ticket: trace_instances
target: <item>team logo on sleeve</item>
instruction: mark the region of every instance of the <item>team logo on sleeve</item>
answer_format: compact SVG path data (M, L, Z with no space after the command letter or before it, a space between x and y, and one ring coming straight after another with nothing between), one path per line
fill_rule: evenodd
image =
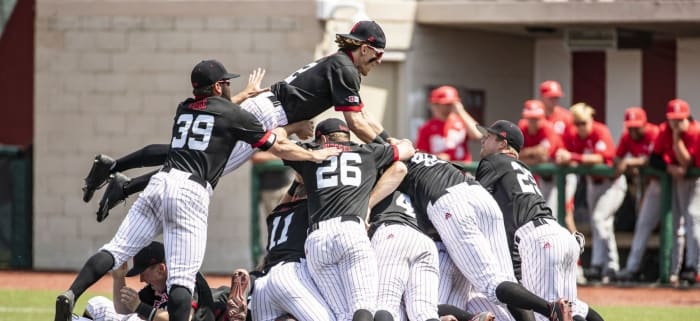
M346 100L351 103L359 103L360 101L360 97L358 96L354 96L354 95L352 96L348 96Z
M595 145L595 150L600 151L605 151L607 146L606 146L605 142L601 141L598 141Z

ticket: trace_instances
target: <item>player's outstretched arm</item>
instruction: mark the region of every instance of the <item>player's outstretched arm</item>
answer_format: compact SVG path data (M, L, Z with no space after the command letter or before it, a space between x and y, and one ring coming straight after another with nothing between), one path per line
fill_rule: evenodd
M249 76L248 82L246 86L242 91L231 97L231 100L233 103L240 104L245 100L249 98L254 97L263 92L269 91L269 88L260 88L262 80L265 74L265 69L260 68L256 68Z
M379 132L376 132L370 124L368 120L362 112L352 111L344 111L343 114L348 126L353 133L360 139L365 143L376 142L383 142L387 141L383 138L380 138L380 140L375 141L379 136Z
M330 157L339 155L342 150L335 148L327 148L316 150L307 150L287 139L281 138L283 139L277 139L275 143L267 150L282 159L293 161L310 161L319 163Z
M407 173L407 167L402 161L396 161L386 169L375 185L370 195L369 204L370 209L392 193L400 185Z

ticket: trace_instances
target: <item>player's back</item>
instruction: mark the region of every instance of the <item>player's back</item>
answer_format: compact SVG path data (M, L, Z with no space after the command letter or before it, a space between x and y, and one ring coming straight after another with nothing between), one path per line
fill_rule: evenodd
M416 217L416 213L412 205L410 197L406 194L395 190L391 195L388 196L373 207L371 213L371 218L370 223L373 229L375 229L383 223L400 223L414 228L420 231Z
M308 221L308 204L306 199L302 199L296 201L278 205L266 219L269 238L267 247L268 253L265 259L263 270L268 269L282 261L297 261L305 256L304 247L309 226Z
M358 94L360 83L360 76L355 66L347 53L340 51L334 54L324 57L301 68L284 80L271 85L271 91L281 103L285 111L289 123L311 119L332 106L336 106L337 110L344 111L343 107L357 107L361 109L362 103Z
M310 224L345 215L355 215L364 218L367 214L370 192L377 179L377 169L386 167L399 158L396 149L393 145L385 144L367 144L359 145L351 142L323 144L323 148L335 147L343 151L339 154L321 163L305 162L285 162L302 175L304 183L308 192Z
M231 152L236 143L241 140L249 143L255 147L267 144L271 134L265 131L254 116L226 99L216 96L196 100L189 98L178 105L172 132L171 148L164 164L164 168L172 168L192 173L199 178L207 181L215 188Z

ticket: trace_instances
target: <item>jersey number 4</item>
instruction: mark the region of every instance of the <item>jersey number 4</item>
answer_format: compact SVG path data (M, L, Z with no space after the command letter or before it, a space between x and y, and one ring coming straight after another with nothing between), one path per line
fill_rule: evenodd
M516 175L517 180L523 193L531 193L536 194L542 196L540 189L539 189L535 180L530 171L520 165L516 162L511 162L512 167L517 174Z
M362 180L360 168L354 165L362 163L360 155L356 153L342 153L340 157L334 156L329 159L330 164L316 169L317 187L319 189L336 186L341 185L359 186Z
M177 129L178 133L174 135L171 144L171 148L182 148L186 143L190 150L205 150L208 146L214 125L214 117L211 115L201 114L194 118L192 114L181 114L176 121Z

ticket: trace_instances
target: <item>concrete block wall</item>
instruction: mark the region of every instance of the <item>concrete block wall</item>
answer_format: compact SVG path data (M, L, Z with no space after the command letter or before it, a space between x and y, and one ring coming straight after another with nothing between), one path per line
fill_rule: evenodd
M223 62L229 70L244 75L231 83L234 90L244 87L249 72L260 65L268 70L264 85L285 77L299 67L313 60L314 49L322 37L322 26L315 18L315 1L183 1L139 1L119 3L110 1L38 0L36 20L34 227L34 268L77 270L90 255L112 238L129 206L117 206L104 223L96 223L94 214L102 192L97 192L90 204L82 203L80 187L96 153L120 156L149 144L169 143L173 112L178 102L191 95L189 76L192 67L202 59L215 58ZM248 220L250 204L250 169L247 165L220 180L210 206L207 255L203 266L204 271L227 272L237 267L250 267ZM130 177L145 173L147 169L128 171ZM130 204L137 198L133 195L126 204Z

